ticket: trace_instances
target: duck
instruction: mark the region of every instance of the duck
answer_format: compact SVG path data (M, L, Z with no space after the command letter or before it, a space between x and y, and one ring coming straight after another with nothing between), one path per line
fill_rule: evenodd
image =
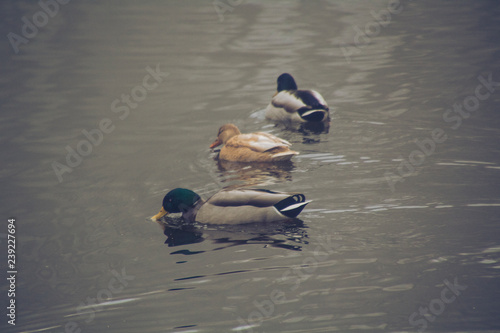
M277 92L274 94L270 104L266 107L266 118L272 120L278 121L304 122L328 122L330 119L329 112L329 108L323 97L317 91L311 90L298 90L297 85L291 74L283 73L277 78Z
M242 134L236 125L230 123L220 126L218 133L217 138L210 146L212 149L220 145L224 145L220 151L219 156L219 160L235 162L277 162L290 161L291 158L299 153L290 149L291 143L275 136L269 133L259 132L246 134Z
M160 212L150 219L158 222L166 215L170 213L181 213L184 221L190 223L196 222L204 224L225 225L232 225L252 223L264 223L286 221L297 217L311 200L307 201L304 194L279 192L263 189L239 188L227 188L221 190L205 201L198 194L191 190L183 188L177 188L170 191L165 195Z

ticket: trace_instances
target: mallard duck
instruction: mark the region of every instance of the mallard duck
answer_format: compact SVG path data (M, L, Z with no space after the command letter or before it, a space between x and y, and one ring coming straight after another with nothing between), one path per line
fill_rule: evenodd
M207 224L241 224L259 222L271 222L282 221L296 217L310 201L306 201L305 196L299 193L290 193L278 192L262 189L223 189L205 201L197 194L190 190L182 188L176 188L167 193L163 200L162 207L159 213L151 218L154 221L158 221L164 216L169 213L182 213L183 219L187 222L197 222Z
M241 134L237 126L233 124L226 124L220 127L217 138L209 147L214 148L224 143L224 145L219 154L219 159L228 161L243 162L270 162L289 161L291 157L299 153L288 148L292 145L287 141L279 138L271 134L267 133L259 132L247 134Z
M287 73L282 73L277 80L277 90L266 110L266 118L279 121L306 122L324 122L329 121L329 108L326 102L320 94L313 90L298 90L297 86L293 77Z

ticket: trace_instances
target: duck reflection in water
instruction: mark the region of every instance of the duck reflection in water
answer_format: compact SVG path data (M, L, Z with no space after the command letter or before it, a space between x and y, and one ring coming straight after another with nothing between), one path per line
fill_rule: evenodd
M292 172L295 167L292 161L288 161L277 163L259 163L255 162L251 163L243 164L239 162L233 162L217 159L217 165L220 175L224 178L223 182L236 181L242 181L246 184L250 185L254 185L268 183L272 183L277 180L282 181L292 181Z
M199 243L204 241L203 233L200 228L192 224L183 224L178 222L176 223L165 223L161 221L157 221L162 229L165 236L167 236L165 243L170 247L182 245ZM174 219L168 218L165 220L176 220Z
M305 136L312 135L328 134L330 128L331 122L326 122L304 123L298 123L287 121L282 121L280 122L275 122L276 127L278 127L288 131L300 133Z
M163 221L157 221L167 239L165 241L169 248L178 246L198 243L209 240L218 245L213 251L240 245L260 244L265 247L270 246L289 250L298 251L302 251L302 245L308 243L308 236L303 221L296 219L283 222L279 222L268 224L257 223L241 225L221 226L211 226L195 223L186 223L180 218L172 218L168 217ZM183 254L194 254L199 253L186 250L184 250Z

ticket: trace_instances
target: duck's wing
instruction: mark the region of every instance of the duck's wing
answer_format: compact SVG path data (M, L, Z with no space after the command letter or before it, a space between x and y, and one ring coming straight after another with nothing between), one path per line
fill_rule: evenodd
M321 109L328 110L328 106L321 94L314 90L296 90L295 95L305 104L313 109Z
M226 143L226 147L239 148L249 148L257 152L263 152L271 150L279 147L283 148L287 148L292 145L287 141L279 138L269 133L258 132L256 133L246 134L242 134L232 138Z
M294 194L260 189L235 189L231 190L223 190L217 193L207 200L207 203L211 205L223 207L238 206L270 207L289 197Z
M284 110L289 113L294 113L301 108L307 106L300 98L295 95L295 91L281 91L272 98L271 105L277 108L285 109Z
M263 140L268 140L277 144L277 145L290 147L292 144L288 141L280 138L272 134L263 132L257 132L254 134L256 134L262 137Z
M232 190L226 189L217 193L208 200L200 209L197 216L197 221L202 223L217 224L238 224L258 222L266 222L281 221L290 218L296 217L310 201L306 201L304 195L299 193L294 194L258 189L236 189Z
M298 90L294 91L282 91L274 96L271 103L274 107L278 108L282 108L289 113L299 112L299 110L310 109L319 109L328 110L328 106L326 102L322 96L317 91L311 90Z

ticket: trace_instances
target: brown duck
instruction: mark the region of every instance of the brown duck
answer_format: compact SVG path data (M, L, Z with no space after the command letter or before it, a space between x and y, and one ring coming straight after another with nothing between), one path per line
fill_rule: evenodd
M287 141L268 133L260 132L246 134L242 134L234 124L226 124L220 127L217 138L209 147L214 148L224 143L224 145L219 154L219 159L228 161L241 162L274 162L289 161L295 155L300 154L290 149L291 144Z

